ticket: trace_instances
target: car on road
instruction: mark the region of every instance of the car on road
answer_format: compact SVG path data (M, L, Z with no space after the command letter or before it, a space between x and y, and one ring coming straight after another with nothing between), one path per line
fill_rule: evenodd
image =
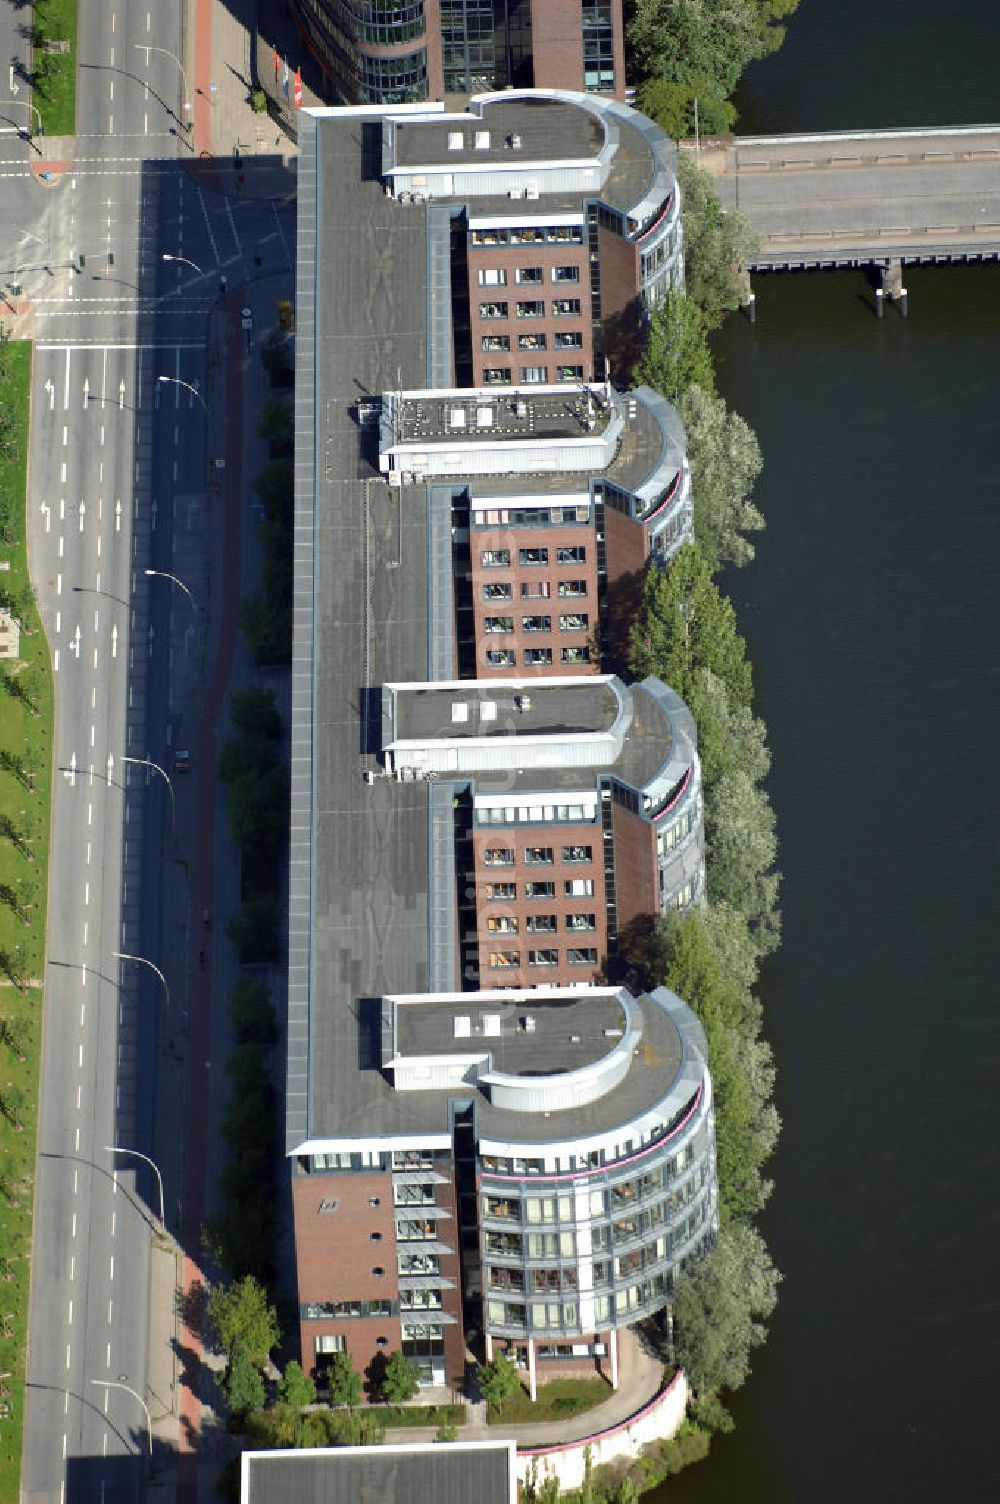
M174 754L174 769L175 773L182 773L190 771L191 763L190 752L188 749L177 748Z

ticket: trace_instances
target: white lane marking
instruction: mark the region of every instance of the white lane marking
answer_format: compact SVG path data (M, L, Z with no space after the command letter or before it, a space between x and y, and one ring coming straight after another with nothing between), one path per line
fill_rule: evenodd
M196 191L215 260L216 266L220 265L220 258L218 248L212 228L204 197L199 186Z
M108 134L113 134L114 130L114 118L113 114L109 114L109 125Z
M99 442L102 447L105 442L105 428L103 424L100 428Z
M70 1275L69 1275L71 1282L75 1281L75 1254L72 1254L70 1262Z
M40 510L45 520L45 530L46 534L50 533L51 525L51 510L50 505L44 502L40 504Z
M103 519L103 496L99 496L98 501L98 515L99 519ZM103 470L103 464L102 467Z
M92 803L88 803L87 812L87 820L88 826L92 825L92 812L93 808Z
M110 1343L108 1343L106 1347L106 1366L110 1368L111 1362L111 1352ZM109 1399L109 1391L106 1390L105 1395L105 1400L104 1405L105 1413L107 1412Z
M83 403L82 401L83 410L86 411L89 405L89 378L85 378L83 385Z
M179 425L175 423L174 428L174 437L173 441L175 445L179 442Z
M71 1236L75 1239L77 1232L77 1214L73 1211L71 1222Z
M146 29L147 35L150 31L151 25L151 13L147 10L146 17Z
M60 665L60 654L57 648L54 652L54 671L58 673Z
M67 1344L66 1349L66 1361L65 1366L68 1371L71 1365L71 1348L70 1344Z
M57 577L57 594L61 596L62 590L62 574L58 572Z
M93 654L93 666L96 670L98 663L98 650L99 649L95 648Z
M103 481L103 477L104 465L103 461L99 461L99 481Z
M116 17L115 13L112 13L111 20L111 27L113 33L116 28Z
M113 103L114 97L114 82L112 79L109 83L109 98Z
M235 219L230 201L227 197L225 203L231 230L236 246L236 257L241 256L241 246L238 233L236 227Z
M58 540L58 557L60 558L64 557L64 553L65 541L63 536L60 536Z
M67 1325L72 1327L73 1321L73 1301L71 1297L68 1302L68 1314Z
M83 1045L81 1042L78 1047L78 1067L82 1069L83 1063Z
M114 1275L114 1256L113 1253L110 1257L110 1263L109 1278L113 1283Z
M78 1192L78 1169L74 1168L73 1185L73 1192L75 1196Z
M86 988L87 980L87 968L86 963L83 963L81 968L82 972L82 986Z
M113 1325L113 1300L109 1298L108 1307L108 1324Z
M59 635L61 631L61 611L57 610L55 614L55 629L56 635Z
M68 443L68 427L64 426L63 431L62 443L65 448Z
M89 942L89 923L85 921L83 928L83 942L85 947Z
M76 1107L79 1112L81 1107L82 1093L82 1087L78 1084L76 1099ZM75 1230L74 1235L75 1237Z
M112 46L110 50L110 65L113 66L115 62L115 48Z
M96 685L93 685L91 693L91 709L96 708ZM95 620L95 629L97 624Z
M293 264L288 244L276 206L273 202L271 206L273 211L279 236L281 240L286 260L290 268Z
M144 134L148 134L149 128L148 112L144 112L143 118L144 122Z
M99 570L96 575L96 591L100 594L101 584L101 575Z
M61 482L65 483L67 476L67 464L64 460L61 465Z
M59 515L61 520L65 520L65 498L63 495L60 499Z
M117 645L118 631L116 623L112 629L112 655L113 659L117 659Z
M64 381L64 410L68 410L69 404L70 363L71 361L71 352L67 347Z
M89 881L85 883L85 906L89 906L90 896L90 886ZM81 1057L82 1055L82 1045L81 1047ZM82 1057L81 1059L81 1065L82 1063Z
M80 1130L78 1126L75 1130L75 1151L79 1151L80 1145Z
M80 1014L80 1027L83 1028L85 1021L86 1007L86 1003L81 1003Z

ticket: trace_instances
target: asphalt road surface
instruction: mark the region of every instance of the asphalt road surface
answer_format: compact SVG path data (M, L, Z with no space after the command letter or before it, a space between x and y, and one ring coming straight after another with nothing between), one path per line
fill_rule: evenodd
M174 498L206 503L207 455L205 397L210 317L225 275L232 290L254 273L288 265L288 244L278 215L271 204L228 200L201 187L188 171L190 148L179 123L183 103L175 64L144 46L180 51L179 8L140 0L81 0L77 156L57 187L33 181L27 163L35 148L15 134L0 134L0 281L7 296L31 299L35 317L28 511L31 569L55 667L56 720L44 1039L22 1486L24 1504L134 1500L145 1487L146 1422L138 1396L146 1398L150 1247L159 1209L156 1182L139 1160L107 1151L110 1145L149 1152L155 1109L155 1052L169 1002L152 969L115 955L145 956L170 976L184 959L160 954L160 870L170 794L151 763L172 771L170 681L199 649L196 612L177 586L145 569L172 570ZM9 0L0 14L0 66L5 67L13 33ZM168 1217L180 1188L167 1184Z

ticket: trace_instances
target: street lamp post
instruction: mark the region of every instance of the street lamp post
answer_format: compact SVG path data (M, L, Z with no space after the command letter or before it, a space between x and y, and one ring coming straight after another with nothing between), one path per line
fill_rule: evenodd
M147 66L149 62L149 54L153 52L160 53L167 56L173 60L179 68L182 80L184 92L183 109L189 113L191 109L191 104L188 95L188 89L186 73L180 60L174 53L163 47L144 44L133 44L137 50L143 50L147 55ZM190 130L191 123L189 120L185 125Z
M170 1007L170 993L168 984L164 974L156 964L144 957L129 953L113 952L114 958L121 960L141 964L153 971L160 981L163 987L168 1010Z
M105 1152L112 1154L123 1154L138 1158L150 1166L155 1173L158 1185L160 1213L159 1218L161 1225L165 1227L164 1192L161 1172L155 1162L148 1156L140 1151L133 1149L114 1145L105 1147Z
M109 1389L113 1388L125 1391L135 1399L141 1406L145 1415L149 1456L151 1465L153 1456L151 1421L150 1411L145 1401L137 1391L125 1382L91 1378L89 1382L94 1385Z
M182 263L191 267L201 275L205 275L204 269L191 258L178 254L163 252L161 256L162 261L168 263Z
M181 590L189 599L196 614L198 610L198 605L193 594L187 585L176 575L167 571L146 567L144 571L145 576L163 578L171 582Z
M175 799L173 785L169 776L161 766L151 759L147 758L138 758L122 754L121 759L123 763L151 768L161 776L166 784L170 793L172 825L175 819Z
M208 411L207 404L204 397L197 386L178 377L173 377L163 374L156 376L159 384L173 384L185 388L196 397L197 397L207 415Z

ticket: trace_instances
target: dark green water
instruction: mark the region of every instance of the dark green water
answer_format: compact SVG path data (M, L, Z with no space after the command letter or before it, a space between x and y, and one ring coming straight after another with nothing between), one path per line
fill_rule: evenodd
M1000 927L996 880L1000 847L1000 266L907 270L911 316L875 321L865 277L852 273L759 276L757 327L734 318L717 340L723 394L758 430L766 461L757 497L769 523L755 565L728 581L756 666L759 708L769 725L775 765L771 783L782 845L784 944L764 983L769 1034L778 1058L784 1131L764 1230L785 1278L770 1337L734 1407L739 1429L658 1496L672 1504L981 1501L1000 1499L997 1355L1000 1350L1000 1005ZM803 0L785 50L747 77L743 129L799 130L1000 118L1000 4Z

